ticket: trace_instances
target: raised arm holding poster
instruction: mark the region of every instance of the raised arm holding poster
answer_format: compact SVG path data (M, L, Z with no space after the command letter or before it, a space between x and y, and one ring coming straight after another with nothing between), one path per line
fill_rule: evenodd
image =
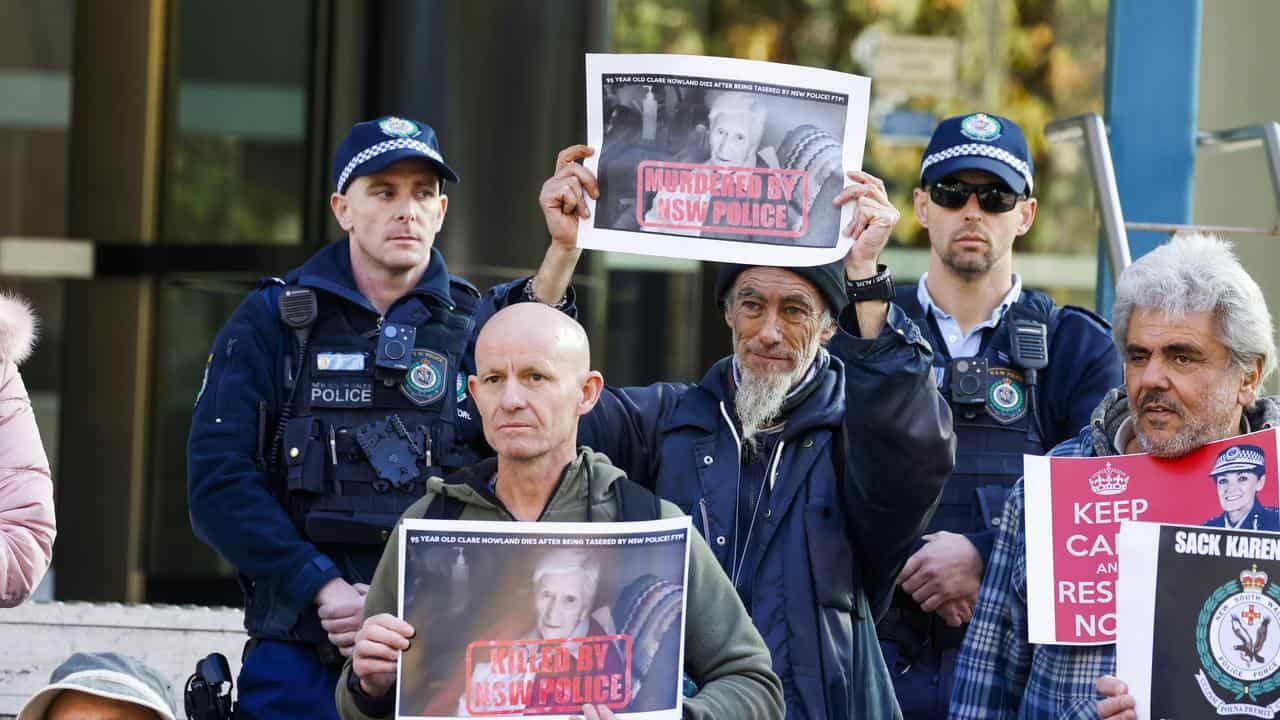
M579 227L580 247L705 260L783 266L812 266L843 258L853 241L838 232L852 217L853 207L836 208L832 201L845 184L845 171L860 169L865 141L870 85L868 78L831 71L756 61L677 55L586 55L588 143L600 151L584 163L600 179L600 200L588 200L593 216Z
M1139 717L1190 720L1229 717L1275 718L1280 706L1280 534L1134 522L1124 522L1119 537L1120 565L1118 600L1117 676L1127 681Z
M685 590L687 583L689 517L638 523L525 523L407 520L401 522L399 616L425 633L400 658L396 717L417 720L431 718L536 716L568 718L579 715L584 703L607 705L620 718L681 718Z
M1115 582L1118 571L1116 539L1121 521L1136 520L1272 531L1280 529L1280 482L1277 478L1277 436L1274 428L1209 444L1176 460L1162 460L1143 454L1090 458L1025 457L1028 642L1040 644L1094 645L1112 643L1116 637Z

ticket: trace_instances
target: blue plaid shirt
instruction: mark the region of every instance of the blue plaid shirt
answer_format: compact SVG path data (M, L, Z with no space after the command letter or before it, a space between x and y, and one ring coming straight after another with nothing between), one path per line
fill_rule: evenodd
M1095 703L1100 698L1093 687L1098 676L1115 673L1115 645L1088 646L1034 645L1027 642L1028 628L1026 589L1026 538L1024 528L1024 484L1020 479L1009 495L1000 524L1000 530L983 579L977 605L956 664L956 676L950 709L950 720L1060 719L1097 718ZM1058 444L1049 456L1078 457L1117 454L1108 439L1103 442L1112 452L1100 453L1094 443L1106 435L1091 425L1076 437Z
M1020 479L1008 496L999 531L982 583L977 604L956 664L956 675L950 709L950 720L1097 719L1095 682L1099 676L1115 673L1115 645L1080 646L1028 644L1024 483ZM1055 457L1092 457L1118 455L1115 440L1130 413L1123 387L1109 391L1092 415L1091 422L1079 435L1056 446L1048 455ZM1240 432L1280 426L1280 398L1264 397L1245 409Z

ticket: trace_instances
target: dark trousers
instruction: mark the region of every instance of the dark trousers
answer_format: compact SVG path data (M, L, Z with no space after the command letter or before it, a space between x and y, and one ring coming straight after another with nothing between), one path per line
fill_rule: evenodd
M894 684L896 694L905 720L946 720L954 681L954 672L958 648L941 648L932 645L922 648L913 660L908 661L896 641L881 641L882 650Z
M935 615L901 603L892 607L877 627L882 651L905 720L946 720L953 686L956 660L966 628L949 628Z
M247 654L238 679L238 720L287 720L298 719L339 720L333 696L342 667L322 664L314 648L308 645L269 640L259 640Z

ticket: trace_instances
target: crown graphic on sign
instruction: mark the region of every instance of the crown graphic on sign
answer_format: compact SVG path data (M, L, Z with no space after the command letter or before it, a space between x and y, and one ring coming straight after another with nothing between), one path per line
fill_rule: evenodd
M1250 591L1261 592L1265 587L1269 578L1265 571L1259 571L1255 564L1251 569L1247 569L1242 571L1239 576L1240 582L1245 591Z
M1088 482L1093 493L1100 495L1115 495L1125 491L1129 481L1129 476L1121 470L1116 469L1108 462L1103 469L1090 476Z

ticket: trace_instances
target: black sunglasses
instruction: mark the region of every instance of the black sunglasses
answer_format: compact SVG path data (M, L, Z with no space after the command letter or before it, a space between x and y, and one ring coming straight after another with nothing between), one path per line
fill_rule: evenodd
M1003 183L973 184L957 180L943 180L928 187L931 200L940 206L950 209L959 209L966 204L971 194L977 194L979 207L986 212L997 213L1005 213L1015 208L1021 196Z

